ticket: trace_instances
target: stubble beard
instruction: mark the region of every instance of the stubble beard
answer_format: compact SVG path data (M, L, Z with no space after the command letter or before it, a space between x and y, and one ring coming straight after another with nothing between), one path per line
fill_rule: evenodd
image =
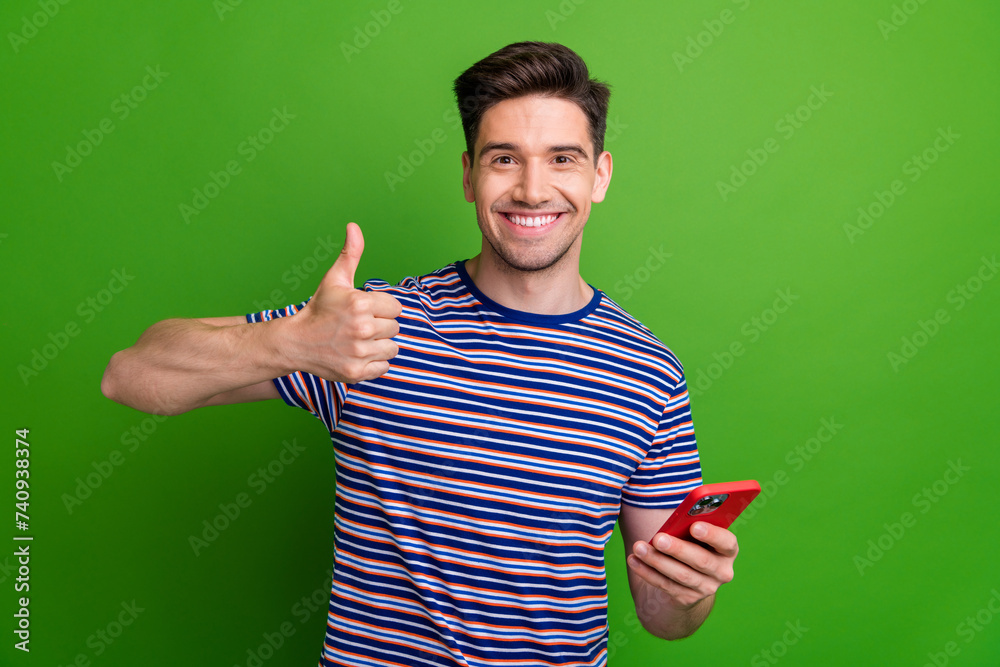
M484 238L493 250L494 255L500 260L498 268L505 273L510 274L544 272L550 270L565 256L576 240L572 239L563 247L551 255L537 258L532 261L515 255L511 248L501 243L498 238L495 243L488 232L491 228L477 212L478 223ZM499 212L487 212L487 215L502 216ZM565 215L575 215L576 211L565 211ZM559 223L564 224L565 220Z

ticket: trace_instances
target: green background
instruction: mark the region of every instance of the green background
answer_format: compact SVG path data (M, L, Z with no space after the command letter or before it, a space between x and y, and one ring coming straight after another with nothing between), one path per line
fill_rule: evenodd
M4 428L10 445L0 496L13 505L14 428L31 429L31 653L13 650L14 546L0 549L3 665L69 665L81 654L94 665L247 665L251 653L286 622L294 631L265 665L315 665L326 619L296 604L326 587L332 556L334 480L330 437L316 420L277 401L209 408L159 421L103 398L98 385L108 358L164 318L237 315L310 297L325 268L307 260L325 243L340 247L348 220L361 224L367 246L356 278L398 281L477 254L480 240L472 206L462 200L460 162L464 142L454 116L450 84L464 68L507 43L528 39L565 42L613 87L608 142L616 167L606 202L595 207L585 235L581 274L651 328L681 359L697 392L691 402L707 482L754 478L766 484L755 514L735 530L741 542L735 580L723 588L709 622L690 639L665 644L632 623L620 537L608 547L612 665L925 665L996 665L1000 647L997 555L997 332L1000 286L990 262L1000 248L998 205L1000 6L989 0L813 3L739 2L442 2L356 3L210 3L54 3L15 0L0 8L2 113L0 271L7 296L2 322ZM187 540L243 492L253 503L197 557ZM293 439L306 450L258 495L247 479ZM231 160L240 169L197 216L180 212ZM276 109L294 116L251 161L240 144L270 124ZM149 66L166 74L124 118L121 97L142 84ZM80 504L65 505L81 479L110 464L112 471ZM99 638L127 603L143 609L110 645ZM87 134L101 139L68 173L54 168ZM866 228L857 226L859 206L877 213L897 180L898 195ZM375 17L389 22L355 52L345 50ZM119 294L107 290L115 270L133 276ZM794 298L784 312L771 311L780 290ZM47 349L51 357L36 374L23 373ZM766 163L742 166L768 145ZM418 150L412 174L399 166ZM390 187L385 173L409 174ZM793 133L781 119L799 113ZM719 181L742 184L720 194ZM734 167L752 175L731 182ZM824 418L840 425L831 439ZM114 130L94 135L106 118ZM911 161L926 153L925 171Z

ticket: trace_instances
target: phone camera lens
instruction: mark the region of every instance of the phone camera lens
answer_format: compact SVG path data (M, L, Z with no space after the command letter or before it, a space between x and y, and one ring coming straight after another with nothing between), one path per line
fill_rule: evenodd
M696 503L691 509L688 514L693 516L710 513L720 507L727 498L729 494L719 494L707 496Z

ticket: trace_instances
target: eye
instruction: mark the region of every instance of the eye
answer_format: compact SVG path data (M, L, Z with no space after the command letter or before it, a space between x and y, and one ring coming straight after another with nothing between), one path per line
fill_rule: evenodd
M562 155L555 157L555 159L558 164L567 164L571 163L572 159L570 156Z
M512 164L512 158L506 155L502 155L493 159L494 163L507 164Z

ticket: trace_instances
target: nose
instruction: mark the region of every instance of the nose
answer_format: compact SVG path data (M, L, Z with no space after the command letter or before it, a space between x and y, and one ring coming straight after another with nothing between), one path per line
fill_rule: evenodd
M548 185L545 170L534 160L527 160L520 172L514 188L511 194L518 201L531 206L537 206L548 200Z

